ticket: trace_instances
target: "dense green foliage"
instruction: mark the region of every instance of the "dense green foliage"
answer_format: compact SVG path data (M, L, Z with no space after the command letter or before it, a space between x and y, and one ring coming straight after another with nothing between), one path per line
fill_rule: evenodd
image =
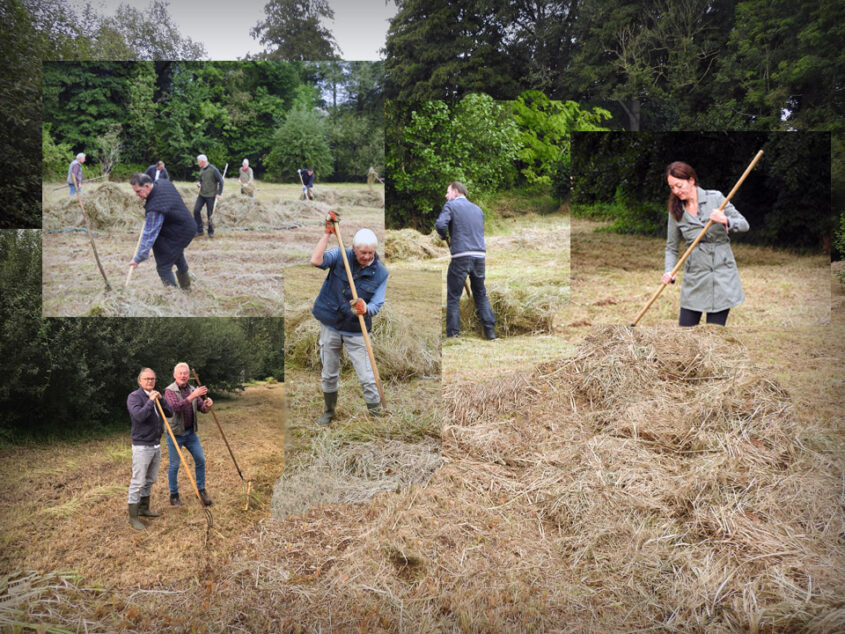
M44 64L44 122L49 125L53 144L70 148L66 163L80 150L91 156L87 166L106 162L101 140L120 126L120 162L145 166L163 159L173 179L191 179L197 171L195 157L202 152L222 171L226 163L233 167L248 157L258 179L265 175L289 182L296 180L295 168L313 164L324 181L335 172L337 156L350 163L341 165L340 176L362 180L370 163L383 168L383 152L376 149L383 141L382 64L333 62L317 64L254 61L239 62L65 62ZM43 166L45 176L56 171L52 162Z
M333 19L334 13L327 0L269 0L264 8L265 18L257 23L250 33L252 37L259 40L262 45L275 47L257 56L263 59L278 60L325 60L340 59L338 46L331 32L320 23L322 19Z
M727 195L759 149L765 154L731 201L749 221L752 230L736 238L759 244L813 250L827 250L835 219L830 210L830 135L826 133L766 133L762 132L706 133L640 133L635 135L615 132L604 134L575 134L572 148L573 214L599 214L614 221L614 231L658 235L665 233L668 190L665 180L665 167L674 160L686 161L696 170L701 188L718 190Z
M700 0L641 2L628 0L497 0L451 3L446 0L397 0L398 9L387 34L387 96L399 100L456 99L470 92L484 91L499 99L512 99L526 89L538 89L555 99L608 104L617 126L633 129L843 129L843 107L841 80L845 64L840 45L845 37L845 4L832 0L805 2L801 0Z
M0 355L4 380L0 386L0 407L4 413L0 428L0 439L13 440L22 437L82 433L89 427L126 419L125 398L136 386L135 378L141 367L150 366L159 374L159 389L169 384L174 364L185 360L197 369L203 382L216 392L238 390L247 380L271 377L283 379L283 319L215 319L111 318L61 319L41 317L41 254L40 233L33 230L7 230L0 232L0 280L4 301L0 303Z
M578 130L601 130L600 123L609 113L600 109L585 111L576 103L551 100L538 91L528 91L513 102L497 102L487 94L471 93L452 105L444 101L430 101L419 104L391 103L388 112L386 145L388 149L386 160L388 172L386 222L388 227L414 227L428 233L442 206L446 187L453 180L463 181L475 198L492 194L506 187L529 185L552 188L562 195L568 192L568 179L564 186L560 174L568 171L569 133Z

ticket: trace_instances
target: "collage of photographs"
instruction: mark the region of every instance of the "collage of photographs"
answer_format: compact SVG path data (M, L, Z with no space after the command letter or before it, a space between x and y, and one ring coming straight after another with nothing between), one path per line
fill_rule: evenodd
M444 0L244 0L237 11L193 0L136 7L116 1L7 0L0 12L7 82L0 90L5 205L0 224L0 387L0 632L844 632L845 624L845 110L842 93L845 5L833 2L545 0L450 4Z

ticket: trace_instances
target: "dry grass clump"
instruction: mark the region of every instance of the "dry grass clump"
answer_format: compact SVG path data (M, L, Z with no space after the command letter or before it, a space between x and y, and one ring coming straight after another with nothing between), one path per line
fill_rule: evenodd
M373 327L370 336L379 373L383 380L405 381L413 377L429 377L440 374L440 341L435 332L421 331L415 327L414 321L386 303L373 320ZM319 343L320 323L311 315L310 309L286 312L285 362L298 367L320 369ZM343 371L352 371L351 364L344 353Z
M416 260L429 259L448 256L449 252L444 241L442 241L434 230L429 234L425 235L413 229L408 228L399 230L385 230L384 256L389 260Z
M125 193L118 184L105 182L94 188L85 188L81 199L90 223L92 230L102 230L117 231L138 229L143 222L144 213L142 201L135 196ZM84 227L85 225L77 196L69 196L57 202L43 204L42 225L44 230L53 231L76 227Z
M350 190L346 191L333 189L321 186L318 186L315 190L315 202L319 202L332 206L347 206L356 207L379 208L384 207L384 200L382 191L360 191Z
M487 295L496 319L496 331L498 335L510 336L524 334L551 334L554 330L555 318L561 308L569 299L569 287L556 284L554 282L529 284L516 280L505 280L493 282L487 280ZM481 328L474 302L464 293L460 305L462 331L477 331Z
M396 492L413 484L426 482L441 464L440 443L430 440L408 444L398 440L382 440L346 443L327 435L321 435L314 440L308 466L284 473L275 484L271 507L272 516L282 519L290 515L303 513L314 507L329 503L361 503L381 492L390 491Z

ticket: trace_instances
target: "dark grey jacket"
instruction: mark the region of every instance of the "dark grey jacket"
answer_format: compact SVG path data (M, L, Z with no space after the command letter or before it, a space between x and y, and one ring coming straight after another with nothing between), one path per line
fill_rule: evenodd
M708 313L721 311L735 306L743 302L745 298L738 274L735 260L730 245L729 232L746 232L749 228L749 223L729 202L723 210L729 221L728 231L722 223L714 223L684 263L680 303L682 308ZM667 238L664 271L669 273L676 264L682 239L685 243L684 250L694 241L709 219L711 212L717 209L726 197L716 190L704 190L698 186L699 217L694 217L685 211L680 221L676 221L670 212L668 216Z
M467 252L477 252L482 258L486 250L484 239L484 215L479 206L469 201L466 197L461 196L447 202L444 206L435 224L435 229L442 239L450 238L450 250L453 256Z

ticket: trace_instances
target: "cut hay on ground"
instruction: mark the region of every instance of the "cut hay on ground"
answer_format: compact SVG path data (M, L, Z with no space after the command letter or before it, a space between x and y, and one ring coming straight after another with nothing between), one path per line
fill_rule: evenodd
M330 503L358 503L366 501L379 493L387 491L397 492L414 484L426 482L441 464L440 443L433 441L407 443L396 440L344 443L332 440L330 436L322 435L314 440L309 465L289 470L276 483L270 509L274 518L283 519L290 515L305 513L311 508Z
M378 314L373 319L373 328L370 336L376 361L381 378L386 381L401 381L416 377L424 378L439 375L440 369L440 340L434 331L427 335L415 328L413 320L403 315L386 303ZM286 312L285 362L302 368L321 369L319 349L320 324L311 314L309 309ZM351 371L351 364L345 354L342 371Z
M337 190L326 187L320 186L315 189L315 197L314 202L319 202L333 207L342 206L376 208L380 208L384 206L384 199L381 191L349 191Z
M449 251L445 242L441 240L434 230L426 236L413 229L385 230L384 256L389 260L416 260L429 259L449 256Z
M496 319L496 331L499 336L508 336L524 334L551 334L554 330L555 317L569 299L569 287L552 283L527 285L520 281L517 285L505 280L492 283L488 280L487 285L487 295ZM474 303L464 291L460 304L462 332L481 331L481 329Z

